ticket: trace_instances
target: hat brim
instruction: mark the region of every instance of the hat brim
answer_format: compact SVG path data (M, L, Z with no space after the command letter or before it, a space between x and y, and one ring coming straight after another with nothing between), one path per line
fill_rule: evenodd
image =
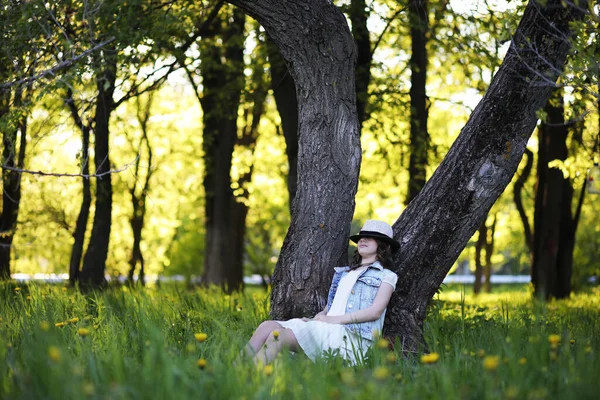
M373 232L361 231L359 234L353 235L348 238L356 244L362 237L378 239L390 245L393 253L394 253L401 247L398 241L385 235L378 232Z

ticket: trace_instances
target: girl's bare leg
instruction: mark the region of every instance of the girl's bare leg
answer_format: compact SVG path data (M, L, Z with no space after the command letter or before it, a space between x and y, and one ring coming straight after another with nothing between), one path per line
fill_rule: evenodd
M257 328L246 346L246 351L252 358L260 350L267 340L269 336L273 331L282 329L281 325L274 321L264 321Z
M284 328L277 324L280 328L278 338L275 338L272 332L269 333L264 344L256 354L254 357L255 364L262 363L267 364L274 360L277 355L283 348L287 348L295 352L299 348L297 340L292 330Z

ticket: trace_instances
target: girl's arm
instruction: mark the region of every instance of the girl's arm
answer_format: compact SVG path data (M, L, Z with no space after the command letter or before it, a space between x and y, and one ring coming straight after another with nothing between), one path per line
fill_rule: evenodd
M372 305L370 307L347 314L336 316L327 316L325 311L325 314L320 313L315 316L313 320L318 320L329 323L336 324L343 324L358 323L377 320L386 308L393 293L394 289L392 285L385 282L383 282L380 287L374 300Z

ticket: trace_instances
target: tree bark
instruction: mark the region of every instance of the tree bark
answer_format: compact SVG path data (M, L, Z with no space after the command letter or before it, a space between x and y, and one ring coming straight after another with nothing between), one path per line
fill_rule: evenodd
M526 163L521 174L517 179L514 185L513 194L513 199L523 225L525 241L531 257L533 253L533 236L527 214L523 205L522 196L522 190L531 172L533 165L533 160L534 156L532 151L526 148L524 154L526 161Z
M111 229L112 201L112 195L111 174L107 174L96 180L95 211L90 239L87 250L84 256L82 269L79 275L79 282L83 288L95 288L103 286L106 282L104 276ZM103 52L104 56L98 58L95 63L98 73L96 80L98 93L95 100L96 104L94 119L94 133L95 139L94 148L95 174L107 173L111 167L109 155L109 126L110 116L114 108L113 94L115 89L116 75L116 51L113 47Z
M406 205L414 199L426 183L426 168L428 163L429 137L427 124L428 120L428 101L426 93L427 67L428 62L426 44L427 46L428 15L427 0L410 0L408 7L412 45L412 50L410 63L411 73L410 102L410 147L409 170L409 179Z
M288 64L289 73L293 77L297 92L299 124L298 176L298 190L292 206L292 219L274 272L271 302L271 315L278 320L303 315L314 314L316 310L324 308L334 266L345 264L350 224L354 208L361 154L359 140L354 71L356 56L355 44L344 16L331 2L321 0L303 1L279 1L271 0L231 1L242 8L259 21L276 44Z
M397 341L404 351L416 351L423 345L422 328L428 304L459 254L512 178L525 150L525 146L536 125L537 119L536 112L545 105L551 94L553 84L562 70L569 50L570 22L583 17L583 8L563 4L557 0L540 3L530 0L504 60L484 97L478 105L445 158L420 193L410 204L394 225L395 236L402 246L395 259L399 278L397 288L388 308L385 334Z
M357 53L357 60L355 72L357 114L360 128L363 122L368 118L366 108L368 104L368 91L371 78L371 68L373 53L371 49L371 44L370 35L367 24L370 13L369 14L365 0L352 0L349 9L349 18L352 24L352 34L356 43Z
M486 234L485 250L486 254L485 260L484 275L485 280L484 283L484 289L486 293L491 293L492 289L491 281L492 265L492 257L494 249L495 238L495 234L497 219L495 214L493 220L491 227L488 227L489 235Z
M243 284L243 271L235 262L232 242L234 238L231 208L233 197L231 186L231 165L234 146L237 135L237 121L241 92L244 82L243 41L245 15L235 8L233 18L224 29L222 37L224 46L219 46L215 43L207 44L203 49L201 68L203 83L203 95L201 102L204 115L203 145L205 166L204 186L205 192L206 238L203 283L208 285L213 284L221 286L228 291L239 290Z
M2 169L2 211L0 215L0 280L11 278L11 256L12 244L16 230L21 197L21 176L19 172ZM20 115L14 125L7 122L7 128L2 131L3 150L2 155L2 165L15 168L23 168L27 141L27 115ZM0 118L9 112L11 100L16 108L23 106L25 94L22 87L17 87L11 97L12 90L5 90L0 93Z
M84 123L75 104L72 91L69 89L67 98L65 102L70 111L75 123L78 127L81 133L82 143L82 147L80 159L82 178L82 201L76 222L75 229L73 236L74 240L71 253L69 265L69 280L71 284L75 284L79 278L80 269L83 252L86 231L89 217L91 202L91 187L89 179L84 175L89 175L89 148L90 126Z
M474 284L473 288L475 296L481 292L482 284L483 271L482 252L484 249L487 239L487 230L486 221L484 220L481 224L478 230L478 238L475 247L475 265Z

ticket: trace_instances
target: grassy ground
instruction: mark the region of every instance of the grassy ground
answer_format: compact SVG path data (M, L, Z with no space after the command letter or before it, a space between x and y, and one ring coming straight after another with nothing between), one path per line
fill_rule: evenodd
M241 295L227 296L216 290L189 291L173 286L134 292L120 287L87 298L73 290L57 286L0 284L0 398L23 399L39 398L64 399L97 398L123 399L178 398L252 399L269 398L337 398L494 399L577 399L596 398L600 373L600 289L596 288L567 300L545 304L532 302L526 288L519 286L504 286L495 294L473 297L469 288L458 286L445 287L432 305L425 325L425 334L432 354L407 359L384 348L375 347L366 365L347 367L339 358L327 357L314 364L302 355L283 355L272 365L257 368L249 363L233 364L241 348L259 322L267 317L268 297L260 289Z

